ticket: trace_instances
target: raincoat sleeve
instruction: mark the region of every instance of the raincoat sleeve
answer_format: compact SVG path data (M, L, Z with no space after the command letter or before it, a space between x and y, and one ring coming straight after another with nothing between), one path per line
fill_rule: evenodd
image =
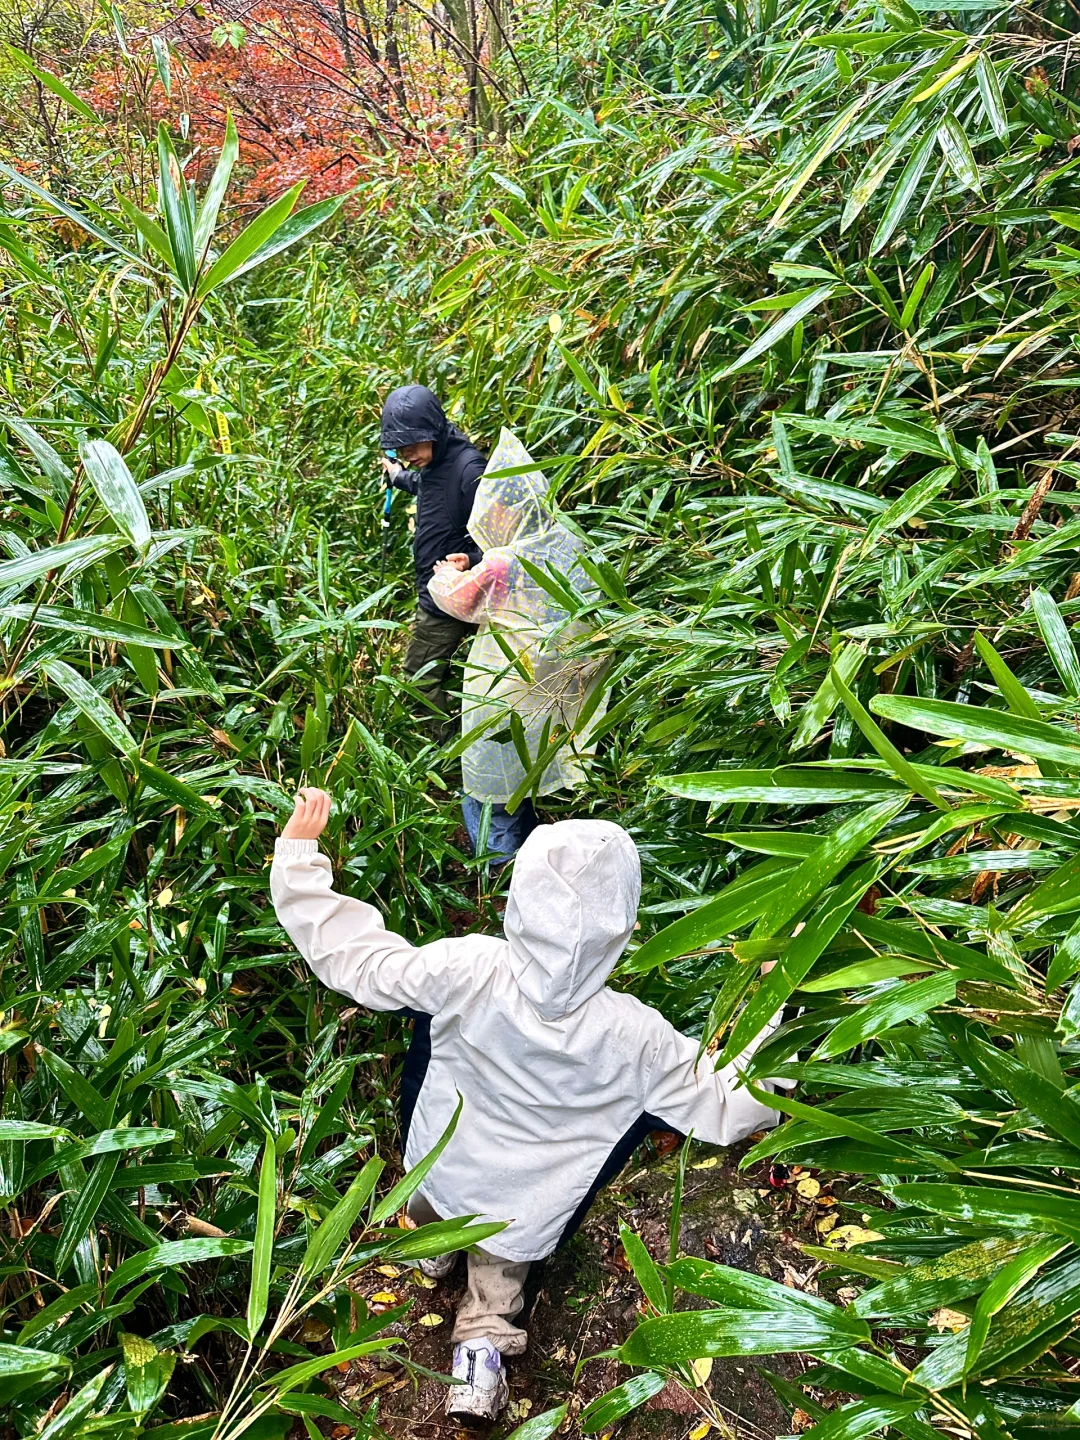
M693 1133L695 1139L717 1145L732 1145L757 1130L774 1127L779 1119L778 1112L758 1102L739 1080L738 1072L779 1023L778 1015L735 1061L717 1071L707 1054L697 1063L698 1042L683 1035L664 1022L646 1087L645 1111L682 1135Z
M483 619L490 607L497 606L505 596L509 566L509 558L502 551L490 551L478 565L462 573L449 566L438 568L428 583L428 591L440 609L461 620L476 623Z
M419 491L420 478L419 474L406 468L402 468L390 475L390 483L397 488L416 497Z
M330 861L318 850L318 841L277 838L271 874L271 893L278 920L320 981L368 1008L379 1011L412 1008L435 1014L446 1001L451 984L450 947L443 941L417 947L384 927L382 917L372 905L334 892Z

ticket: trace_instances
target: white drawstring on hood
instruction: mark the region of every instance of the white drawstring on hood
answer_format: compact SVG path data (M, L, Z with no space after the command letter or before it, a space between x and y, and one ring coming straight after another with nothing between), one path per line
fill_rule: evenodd
M556 1020L572 1012L603 987L633 932L641 890L640 860L635 844L625 830L610 821L568 820L536 828L516 855L504 923L512 969L520 991L544 1020Z

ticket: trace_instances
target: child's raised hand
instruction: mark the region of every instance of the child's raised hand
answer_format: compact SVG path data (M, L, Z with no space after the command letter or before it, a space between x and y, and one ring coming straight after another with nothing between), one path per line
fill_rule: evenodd
M282 839L318 839L327 824L332 801L329 793L313 787L305 787L297 795L293 813L282 831Z

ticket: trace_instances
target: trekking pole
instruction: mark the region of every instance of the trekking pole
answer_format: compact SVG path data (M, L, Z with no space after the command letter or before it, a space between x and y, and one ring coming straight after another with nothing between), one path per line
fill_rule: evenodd
M383 583L390 540L390 523L393 499L393 486L389 481L386 485L381 517L381 554L379 576L379 588Z

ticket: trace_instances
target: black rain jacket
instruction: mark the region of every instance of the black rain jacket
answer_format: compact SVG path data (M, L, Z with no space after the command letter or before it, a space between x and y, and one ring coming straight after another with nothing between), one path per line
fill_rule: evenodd
M486 463L485 456L448 420L436 395L424 386L414 384L395 389L386 400L381 415L381 445L385 450L430 440L434 450L430 464L421 471L404 470L395 477L393 484L417 497L414 556L419 608L438 616L445 615L430 596L427 585L435 563L450 553L467 553L473 566L481 560L481 551L466 529L478 484Z

